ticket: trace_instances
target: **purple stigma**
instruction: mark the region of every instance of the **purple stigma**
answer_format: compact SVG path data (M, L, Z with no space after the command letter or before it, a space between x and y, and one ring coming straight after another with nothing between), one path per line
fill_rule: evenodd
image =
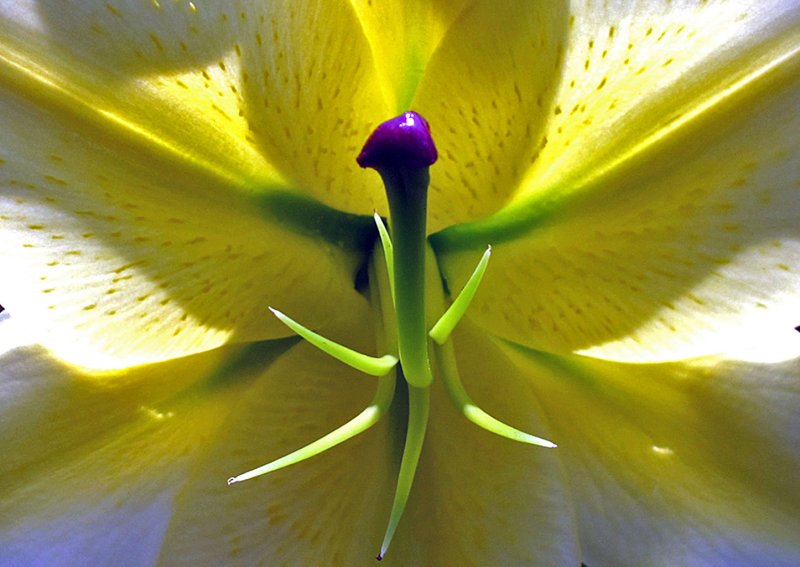
M420 115L412 111L408 111L379 125L369 137L357 159L358 164L363 168L372 168L377 170L388 167L415 168L427 168L437 160L438 154L430 132L430 128L427 121Z

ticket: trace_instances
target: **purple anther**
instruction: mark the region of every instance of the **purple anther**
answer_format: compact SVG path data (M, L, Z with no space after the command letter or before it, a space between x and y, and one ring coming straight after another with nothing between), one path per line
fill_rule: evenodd
M425 168L431 165L437 160L438 154L430 132L430 128L427 121L416 112L408 111L379 125L369 137L357 159L358 164L363 168L372 168L377 170L388 167L415 168Z

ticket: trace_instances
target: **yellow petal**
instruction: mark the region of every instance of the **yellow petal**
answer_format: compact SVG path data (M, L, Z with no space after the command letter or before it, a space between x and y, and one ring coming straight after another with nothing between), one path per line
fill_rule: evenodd
M16 350L2 358L0 398L4 418L0 445L4 453L0 485L0 563L7 565L67 565L79 557L90 564L107 564L123 557L127 564L151 564L156 559L175 494L188 473L193 453L201 451L224 415L226 399L243 388L231 388L203 404L177 404L174 396L200 378L210 378L223 357L220 351L133 370L99 380L68 369L39 350Z
M69 113L103 131L109 140L122 139L191 166L229 188L246 189L246 185L282 183L279 173L260 156L242 114L242 65L234 46L238 31L239 11L247 12L246 6L184 2L124 2L88 3L75 1L57 5L47 2L31 2L3 8L0 18L0 78L3 84L62 113Z
M151 564L160 557L165 564L234 563L301 564L306 557L311 564L371 562L381 538L392 489L390 448L385 447L387 424L305 463L261 479L229 488L225 479L245 467L295 448L353 416L370 400L373 383L346 366L334 362L307 344L287 340L250 346L240 354L230 348L126 371L100 381L71 372L52 361L17 350L3 360L1 391L7 432L18 431L21 438L2 438L3 450L12 450L13 463L4 458L0 498L3 528L0 532L0 562L6 564L53 564L71 556L99 566L122 556L129 562ZM368 349L371 327L361 311L361 326L346 333L357 348ZM333 336L342 341L345 334L340 328Z
M652 564L712 565L794 565L800 556L797 534L800 527L799 427L800 389L798 360L780 365L725 364L712 360L654 365L613 363L577 357L559 357L516 348L504 349L532 385L550 423L572 487L585 563L589 565Z
M205 379L209 379L226 358L232 358L241 347L229 347L155 365L147 365L119 372L88 373L64 365L38 345L13 350L3 355L1 371L0 406L4 415L1 448L7 454L0 465L4 490L24 485L38 475L45 477L59 467L71 462L74 452L90 453L92 446L101 445L120 431L152 424L154 420L163 420L172 410L172 398ZM108 475L121 473L129 459L106 463ZM13 476L25 469L28 475Z
M441 159L431 168L431 182L429 224L432 231L456 223L481 217L499 209L514 192L522 175L540 150L539 141L545 121L545 110L553 97L567 16L566 6L560 3L515 3L475 2L454 21L428 65L412 106L429 120Z
M455 409L438 382L434 382L431 406L431 419L417 477L407 510L400 525L400 536L390 549L386 559L395 559L397 565L516 565L535 566L580 565L581 558L573 512L574 506L558 449L542 449L500 438L474 425ZM553 438L556 434L542 417L540 402L527 379L472 325L457 328L454 338L460 371L466 388L477 404L492 414L522 429Z
M370 44L377 69L381 79L384 95L394 115L410 109L411 102L430 58L453 23L470 2L466 0L414 0L373 2L369 0L351 0Z
M281 172L292 187L330 206L357 213L371 213L386 201L378 176L364 173L355 160L364 142L375 127L393 114L384 98L369 46L356 13L349 1L292 0L281 2L250 2L248 10L248 23L241 26L236 38L242 50L242 66L248 77L243 81L244 113L259 149Z
M687 121L706 104L714 104L714 98L746 76L759 70L766 60L774 60L797 48L797 26L800 21L800 12L795 4L773 0L740 2L733 6L724 3L618 2L601 4L581 1L570 4L570 17L564 36L564 53L558 90L548 109L542 151L521 184L517 201L582 189L610 169L644 151Z
M642 154L616 166L584 188L579 198L539 202L540 208L509 210L505 224L491 220L483 227L457 227L433 240L445 254L443 265L453 290L467 278L481 247L515 235L522 237L494 246L493 262L469 314L497 334L541 349L562 352L579 350L598 357L631 361L664 361L725 352L737 357L736 345L789 331L800 322L800 234L797 229L800 150L797 141L800 117L795 110L800 91L800 50L796 48L762 62L761 74L752 76Z
M369 132L389 115L359 20L347 0L336 5L314 1L272 3L244 0L224 3L176 2L108 2L101 5L72 2L69 7L38 3L36 9L22 7L5 10L0 25L3 53L0 59L0 74L5 80L63 106L116 137L122 136L198 168L236 191L259 192L285 186L341 209L368 213L384 201L379 180L362 174L354 160Z
M0 110L6 118L0 137L0 235L4 276L0 281L2 304L36 330L41 342L67 361L94 368L114 368L169 358L216 347L224 342L285 336L287 330L267 312L267 305L279 306L315 328L347 313L348 307L363 301L352 288L359 255L315 238L301 236L266 219L259 203L239 193L224 191L215 182L165 158L151 156L123 139L110 138L86 121L3 89Z
M175 501L174 509L160 554L165 564L180 565L214 564L269 565L367 565L374 563L388 516L394 482L392 454L394 450L386 419L364 434L311 459L257 479L227 487L226 478L282 456L318 438L355 416L368 404L374 392L374 381L333 360L303 342L268 369L232 408L217 437L210 441L208 451L199 457ZM365 334L351 329L351 341Z

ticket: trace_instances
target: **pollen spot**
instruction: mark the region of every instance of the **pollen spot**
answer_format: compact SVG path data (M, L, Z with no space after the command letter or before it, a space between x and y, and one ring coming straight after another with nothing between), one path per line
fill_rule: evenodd
M687 297L692 301L698 305L704 306L705 302L694 294L687 294Z
M152 42L159 51L163 53L164 52L164 48L162 43L160 39L156 34L152 33L149 36Z

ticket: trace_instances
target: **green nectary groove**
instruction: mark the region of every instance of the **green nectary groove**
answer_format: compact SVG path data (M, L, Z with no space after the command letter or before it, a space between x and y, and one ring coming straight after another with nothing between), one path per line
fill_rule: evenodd
M377 231L372 216L351 214L343 212L323 204L311 198L283 189L270 189L257 194L254 198L262 214L273 222L302 235L325 240L342 248L369 253L377 237Z
M345 249L369 253L378 236L374 221L371 216L347 213L321 203L309 197L281 188L271 188L257 194L254 198L261 213L272 222L299 234L324 240ZM538 198L512 205L488 217L474 222L451 226L429 236L429 241L437 255L468 249L484 249L488 243L495 245L521 237L547 223L561 209L564 202L563 198L554 197L549 199Z
M287 351L300 342L300 337L295 336L254 342L243 345L242 349L226 361L204 380L200 381L196 387L203 390L218 390L237 385L256 378L262 374Z
M473 222L450 226L428 237L437 256L451 252L470 249L484 249L488 244L495 245L522 237L544 225L554 217L563 207L565 200L560 194L548 198L542 197L525 200L502 209L490 216Z
M564 355L552 353L536 349L508 339L498 338L497 341L523 355L534 363L558 372L560 376L568 377L577 381L585 387L601 393L609 386L603 383L596 374L591 371L587 363L593 359L579 355Z
M363 252L370 252L377 237L377 230L371 216L347 213L321 203L311 198L282 188L276 189L271 188L257 194L254 198L262 214L270 220L296 233L325 240L342 248ZM561 207L563 199L537 199L516 204L501 210L493 215L474 222L451 226L428 237L437 255L467 249L483 249L489 242L494 245L521 237L546 223Z

